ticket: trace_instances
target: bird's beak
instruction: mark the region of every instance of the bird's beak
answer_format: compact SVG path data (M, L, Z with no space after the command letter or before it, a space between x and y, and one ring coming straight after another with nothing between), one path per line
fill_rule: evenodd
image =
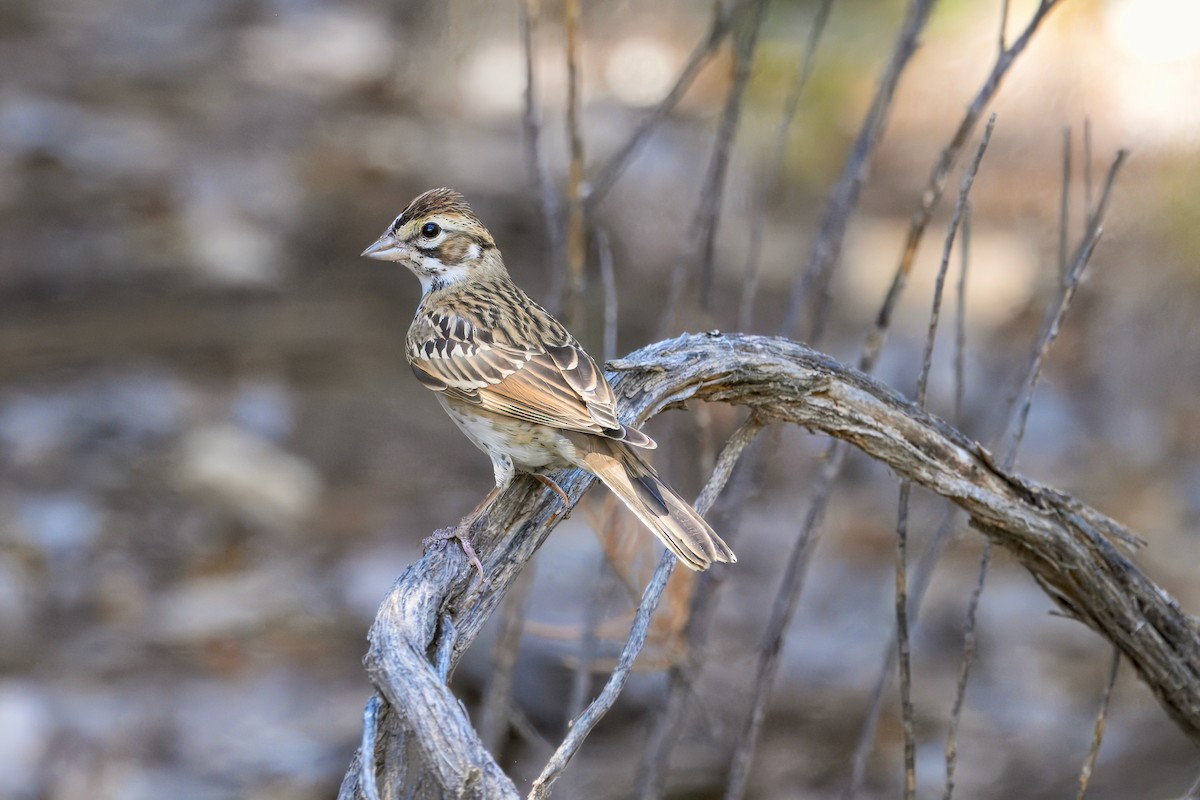
M360 256L385 261L400 261L404 256L404 251L396 237L389 233L382 236L362 252Z

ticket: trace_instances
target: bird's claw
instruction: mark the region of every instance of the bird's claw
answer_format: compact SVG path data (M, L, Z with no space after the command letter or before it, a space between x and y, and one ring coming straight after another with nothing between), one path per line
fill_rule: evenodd
M552 479L545 475L538 473L533 473L533 477L540 483L556 492L563 502L564 510L570 508L570 501L564 490Z
M457 539L470 564L476 568L482 581L486 579L484 568L473 546L469 533L463 533L462 526L458 527L446 527L437 530L422 541L422 547L425 552L434 544L452 539Z

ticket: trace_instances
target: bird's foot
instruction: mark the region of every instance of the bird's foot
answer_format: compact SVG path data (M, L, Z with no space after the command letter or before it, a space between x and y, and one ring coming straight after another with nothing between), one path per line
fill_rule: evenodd
M482 581L486 579L484 568L473 546L469 532L469 525L461 525L457 527L445 527L436 531L422 541L422 550L428 550L430 546L448 540L457 539L470 564L476 568Z

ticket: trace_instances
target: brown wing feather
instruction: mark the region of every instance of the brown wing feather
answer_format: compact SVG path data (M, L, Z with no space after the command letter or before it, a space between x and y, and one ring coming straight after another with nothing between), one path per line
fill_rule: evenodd
M603 428L610 429L620 428L620 424L616 416L616 398L611 388L590 356L576 342L561 346L547 346L546 351L564 382L569 386L584 403L592 419Z
M443 392L491 411L536 423L621 440L638 447L653 448L656 443L638 430L621 425L616 415L616 397L593 359L555 322L554 332L567 340L561 345L547 345L544 350L534 350L504 341L497 341L468 316L442 309L420 311L409 332L406 350L409 362L420 381L430 389Z

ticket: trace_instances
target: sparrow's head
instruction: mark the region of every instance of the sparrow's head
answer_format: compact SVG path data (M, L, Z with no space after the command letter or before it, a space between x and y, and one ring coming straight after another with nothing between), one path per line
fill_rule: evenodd
M450 189L438 188L421 194L397 217L380 238L363 252L361 256L404 264L420 279L425 293L442 288L468 277L480 268L493 267L498 263L495 243L491 235L472 211L462 195Z

